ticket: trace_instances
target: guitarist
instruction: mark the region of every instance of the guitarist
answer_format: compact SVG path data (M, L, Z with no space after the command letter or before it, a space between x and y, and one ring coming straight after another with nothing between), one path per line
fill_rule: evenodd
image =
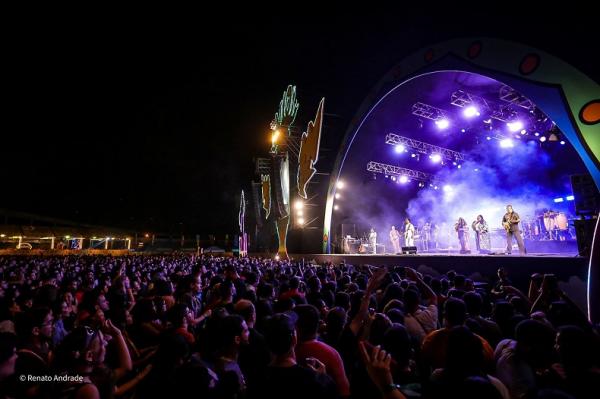
M512 254L512 248L513 236L516 238L519 249L520 255L525 255L527 252L521 235L519 229L520 216L513 210L512 205L507 205L506 208L507 212L504 216L502 220L502 224L506 231L507 245L507 254Z

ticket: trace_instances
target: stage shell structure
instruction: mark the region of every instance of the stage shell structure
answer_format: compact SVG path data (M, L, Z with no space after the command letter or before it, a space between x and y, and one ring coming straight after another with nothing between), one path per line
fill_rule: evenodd
M329 255L332 251L332 219L337 206L336 201L344 191L343 170L351 149L364 124L385 98L406 83L438 73L461 72L482 76L500 82L531 101L550 118L560 131L562 136L576 152L596 186L600 188L600 86L568 63L535 48L507 41L485 38L463 38L444 42L424 48L404 59L381 79L363 102L348 128L337 156L328 187L323 230L323 252ZM600 318L600 305L597 300L600 287L600 226L596 218L587 273L587 309L590 320L598 322Z

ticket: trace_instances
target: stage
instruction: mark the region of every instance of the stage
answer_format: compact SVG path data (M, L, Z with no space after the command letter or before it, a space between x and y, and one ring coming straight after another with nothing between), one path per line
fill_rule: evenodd
M589 258L579 256L575 253L532 253L522 256L517 254L507 255L492 255L445 253L421 253L412 255L374 254L329 254L291 255L293 259L303 259L313 260L319 263L328 262L338 265L343 261L348 264L382 266L390 268L397 266L404 266L411 267L424 274L428 274L435 277L452 270L476 281L493 284L497 281L496 272L501 266L507 271L508 275L514 286L527 293L529 285L529 277L534 273L540 273L555 274L559 281L559 287L564 291L579 305L582 310L587 311L587 286Z

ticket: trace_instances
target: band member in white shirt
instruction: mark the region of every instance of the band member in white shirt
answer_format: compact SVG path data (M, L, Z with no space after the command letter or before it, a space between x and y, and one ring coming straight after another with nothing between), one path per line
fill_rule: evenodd
M395 226L392 226L389 234L391 242L392 242L393 249L395 254L400 253L400 233L395 228Z
M409 218L406 218L405 221L404 237L405 241L405 246L410 246L410 247L414 246L414 241L415 229L411 222L410 222Z
M376 253L377 233L375 231L372 227L369 236L369 243L373 254L377 254Z

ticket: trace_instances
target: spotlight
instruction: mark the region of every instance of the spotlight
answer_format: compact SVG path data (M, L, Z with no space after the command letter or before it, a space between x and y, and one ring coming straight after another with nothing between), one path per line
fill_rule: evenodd
M388 178L390 177L387 175L385 175L386 180Z
M392 176L391 179L392 181L396 181L396 177L394 176Z
M296 201L294 205L294 208L297 210L302 210L304 205L302 201Z
M461 129L461 132L464 133L467 131L465 129Z
M564 202L564 199L562 198L555 198L554 201L556 203L560 203Z
M406 152L405 151L405 146L400 144L395 146L395 152L399 154L400 153Z
M461 167L460 163L458 166L457 164L457 168L460 169Z
M440 154L433 154L429 156L433 163L438 163L440 162L442 158Z
M338 210L339 208L339 206L338 205L334 205L334 210Z
M503 148L510 148L514 147L514 144L512 140L510 139L504 139L500 141L500 147Z
M338 181L337 184L337 188L339 189L343 189L345 185L346 184L342 181Z
M474 171L477 172L480 170L477 168L475 168Z
M403 184L408 182L408 177L404 175L400 176L400 177L398 181Z
M487 135L486 140L490 141L488 140L491 140L491 138L492 137L488 136Z
M455 162L451 163L454 165L452 166L457 166L457 163Z
M567 143L564 141L560 141L561 146L562 145L565 145Z
M147 232L145 235L145 238L149 238L149 234Z
M542 142L544 142L548 139L544 136L542 136L542 138L541 136L539 140Z
M574 200L574 196L572 195L568 196L566 198L567 201L572 201Z
M297 222L298 222L299 225L303 225L305 221L304 218L298 218Z
M279 255L276 255L275 258L276 261L279 261L280 259Z
M416 156L416 154L414 153L410 155L412 156L410 157L415 158Z
M452 191L452 187L450 185L447 185L443 186L443 191L446 192L450 192Z
M522 134L520 135L524 135L528 132L524 129L523 130L522 129L520 133Z
M438 186L436 184L434 187L435 190L438 190Z
M302 217L303 216L303 212L302 210L298 210L300 211L296 211L298 212L296 213L298 217Z
M425 185L423 182L419 182L418 187L423 188Z
M439 129L445 129L449 127L449 123L448 119L443 118L445 119L436 120L435 123Z
M538 136L539 138L540 134L539 132L535 132L534 134L537 138Z
M469 117L479 116L480 114L478 110L475 106L469 106L465 108L463 112L464 116Z
M335 199L340 199L341 195L338 193L335 194Z
M510 131L512 132L516 132L522 130L523 128L524 127L522 122L520 121L514 121L512 122L508 122L507 125Z

